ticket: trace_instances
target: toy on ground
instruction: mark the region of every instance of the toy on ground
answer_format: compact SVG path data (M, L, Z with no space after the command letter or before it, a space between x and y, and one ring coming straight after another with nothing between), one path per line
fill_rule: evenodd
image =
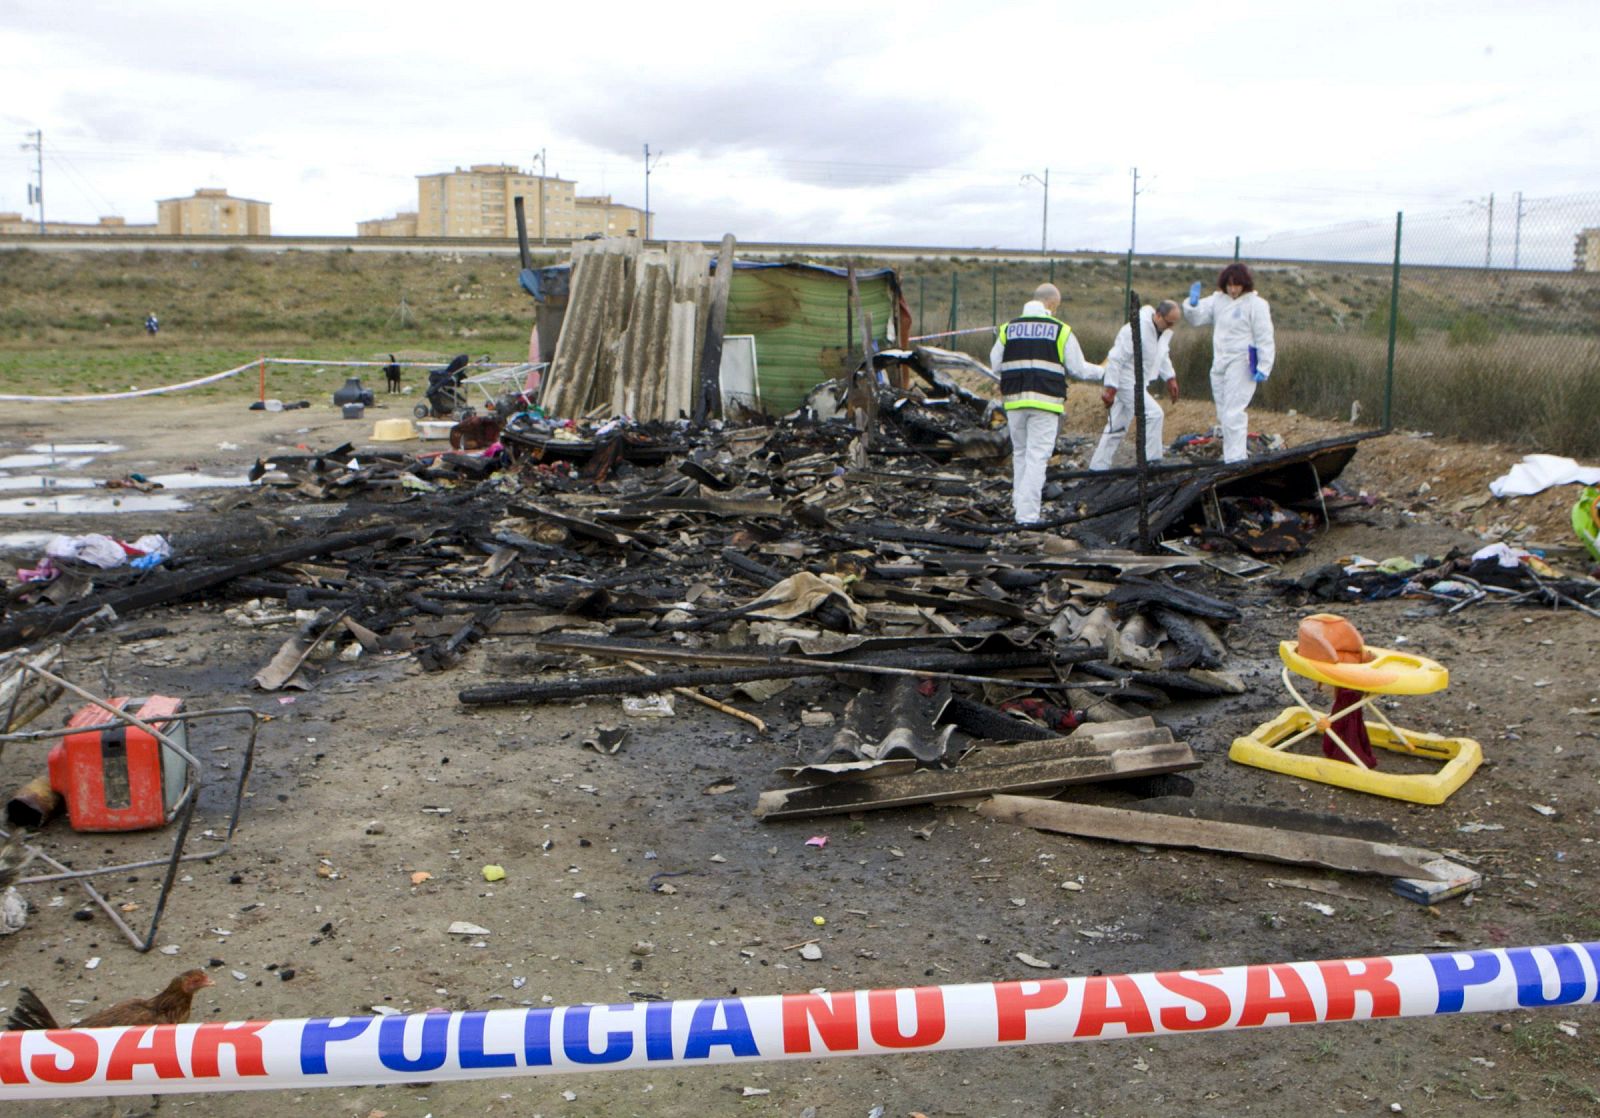
M1343 617L1319 613L1301 620L1297 641L1280 642L1281 680L1296 704L1233 743L1229 755L1235 762L1368 793L1423 804L1440 805L1472 775L1482 762L1481 745L1472 739L1445 737L1397 727L1375 703L1380 696L1420 695L1443 691L1448 685L1448 672L1441 664L1420 655L1365 645L1357 630ZM1442 763L1434 772L1381 773L1375 747L1407 757ZM1325 712L1314 708L1294 685L1296 676L1334 689L1332 708ZM1321 733L1322 757L1292 752L1290 747Z
M1600 560L1600 488L1589 486L1584 489L1578 501L1572 509L1571 517L1574 530L1590 553L1596 560Z

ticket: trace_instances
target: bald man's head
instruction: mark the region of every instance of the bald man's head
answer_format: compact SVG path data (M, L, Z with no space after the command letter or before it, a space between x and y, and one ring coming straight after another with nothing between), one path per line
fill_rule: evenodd
M1061 301L1061 295L1059 289L1053 284L1047 282L1039 285L1034 292L1033 298L1044 305L1047 310L1054 311L1059 305Z

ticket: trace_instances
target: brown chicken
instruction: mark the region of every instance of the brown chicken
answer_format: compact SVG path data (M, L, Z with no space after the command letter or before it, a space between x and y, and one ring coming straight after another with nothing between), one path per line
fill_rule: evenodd
M215 984L203 970L192 969L176 977L157 995L148 999L131 999L114 1005L79 1022L76 1027L84 1028L183 1023L190 1017L192 997L199 989ZM23 986L5 1027L12 1031L60 1028L54 1017L30 989Z
M0 849L0 891L6 890L20 876L37 852L27 845L28 833L18 827Z

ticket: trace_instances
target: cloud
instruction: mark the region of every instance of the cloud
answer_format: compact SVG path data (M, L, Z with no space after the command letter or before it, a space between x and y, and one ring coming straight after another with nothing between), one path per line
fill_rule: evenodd
M822 72L758 75L723 82L689 81L668 84L652 79L621 80L564 99L549 109L551 124L601 151L633 158L647 141L653 149L712 158L735 154L770 162L778 175L786 180L827 185L859 185L867 167L882 169L871 177L897 182L926 168L952 164L972 150L980 125L959 104L928 96L876 91L830 78Z

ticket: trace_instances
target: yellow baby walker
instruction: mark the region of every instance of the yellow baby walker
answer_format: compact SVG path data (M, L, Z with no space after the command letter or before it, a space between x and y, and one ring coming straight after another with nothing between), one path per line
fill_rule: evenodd
M1380 696L1423 695L1446 689L1449 675L1444 666L1423 656L1365 645L1355 627L1339 615L1316 614L1301 620L1297 641L1280 641L1281 680L1296 704L1233 743L1229 755L1233 761L1305 779L1421 804L1440 805L1465 782L1482 763L1482 747L1472 739L1443 737L1395 726L1375 703ZM1373 745L1398 754L1443 763L1432 773L1380 773ZM1324 713L1313 707L1294 685L1297 676L1334 689L1333 708ZM1290 747L1321 733L1323 757L1291 752Z

